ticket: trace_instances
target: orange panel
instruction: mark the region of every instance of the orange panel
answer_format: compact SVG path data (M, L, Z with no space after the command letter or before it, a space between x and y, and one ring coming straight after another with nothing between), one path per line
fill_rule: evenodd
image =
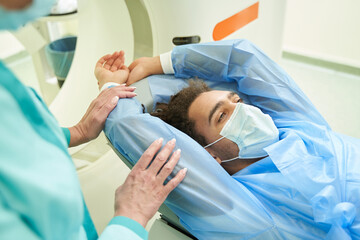
M215 41L220 40L241 28L254 20L258 18L259 1L249 7L220 22L216 25L213 31L213 38Z

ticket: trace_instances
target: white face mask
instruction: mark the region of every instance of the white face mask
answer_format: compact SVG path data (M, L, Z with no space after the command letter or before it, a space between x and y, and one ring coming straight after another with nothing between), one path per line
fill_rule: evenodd
M0 4L0 30L15 30L27 23L36 19L37 18L44 16L50 13L51 8L54 4L55 0L33 0L30 6L26 7L25 9L15 10L5 10Z
M279 132L270 116L261 112L259 108L249 105L241 103L238 103L229 119L219 134L224 137L222 137L204 147L205 148L209 147L226 137L237 144L239 149L239 156L234 158L222 161L223 162L227 162L242 158L256 158L263 157L267 155L264 148L278 141L279 139Z

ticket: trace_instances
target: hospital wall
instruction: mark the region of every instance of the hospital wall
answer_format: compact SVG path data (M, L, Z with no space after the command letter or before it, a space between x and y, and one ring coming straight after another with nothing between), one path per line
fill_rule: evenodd
M359 12L360 6L360 1L356 0L300 0L288 0L284 35L284 51L345 65L360 68L360 16Z
M334 131L355 137L360 138L360 97L359 93L360 87L360 17L357 12L360 7L360 1L354 0L319 0L315 1L305 0L300 1L287 0L283 45L283 60L281 65L293 78L328 122Z

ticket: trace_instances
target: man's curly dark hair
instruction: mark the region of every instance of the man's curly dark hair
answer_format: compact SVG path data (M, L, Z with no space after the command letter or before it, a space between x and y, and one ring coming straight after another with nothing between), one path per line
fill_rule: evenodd
M198 96L203 93L211 90L203 81L199 80L189 80L189 86L183 89L176 94L171 97L169 103L157 103L155 111L150 115L158 117L167 123L173 126L186 134L191 137L201 145L204 146L206 145L206 141L204 137L198 133L195 129L195 123L189 119L189 107Z

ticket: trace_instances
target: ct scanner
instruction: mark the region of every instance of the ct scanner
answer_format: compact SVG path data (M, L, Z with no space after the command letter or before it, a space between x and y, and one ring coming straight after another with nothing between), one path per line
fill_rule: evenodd
M271 57L275 60L279 60L281 53L283 25L285 10L285 0L226 0L222 1L210 0L184 0L180 1L170 0L79 0L77 17L79 25L77 46L73 63L65 83L50 106L51 110L58 120L61 126L72 126L80 120L90 103L98 95L98 87L93 72L96 61L103 55L119 50L125 50L126 64L130 64L135 58L142 56L154 56L171 50L177 44L203 42L233 38L247 38L259 46ZM87 204L98 232L101 233L113 215L113 205L114 191L124 180L130 170L108 146L105 137L102 133L97 140L69 150L77 167L79 177ZM191 239L166 222L166 213L162 220L157 214L147 226L150 239ZM138 99L148 107L153 106L150 91L146 81L137 83Z

